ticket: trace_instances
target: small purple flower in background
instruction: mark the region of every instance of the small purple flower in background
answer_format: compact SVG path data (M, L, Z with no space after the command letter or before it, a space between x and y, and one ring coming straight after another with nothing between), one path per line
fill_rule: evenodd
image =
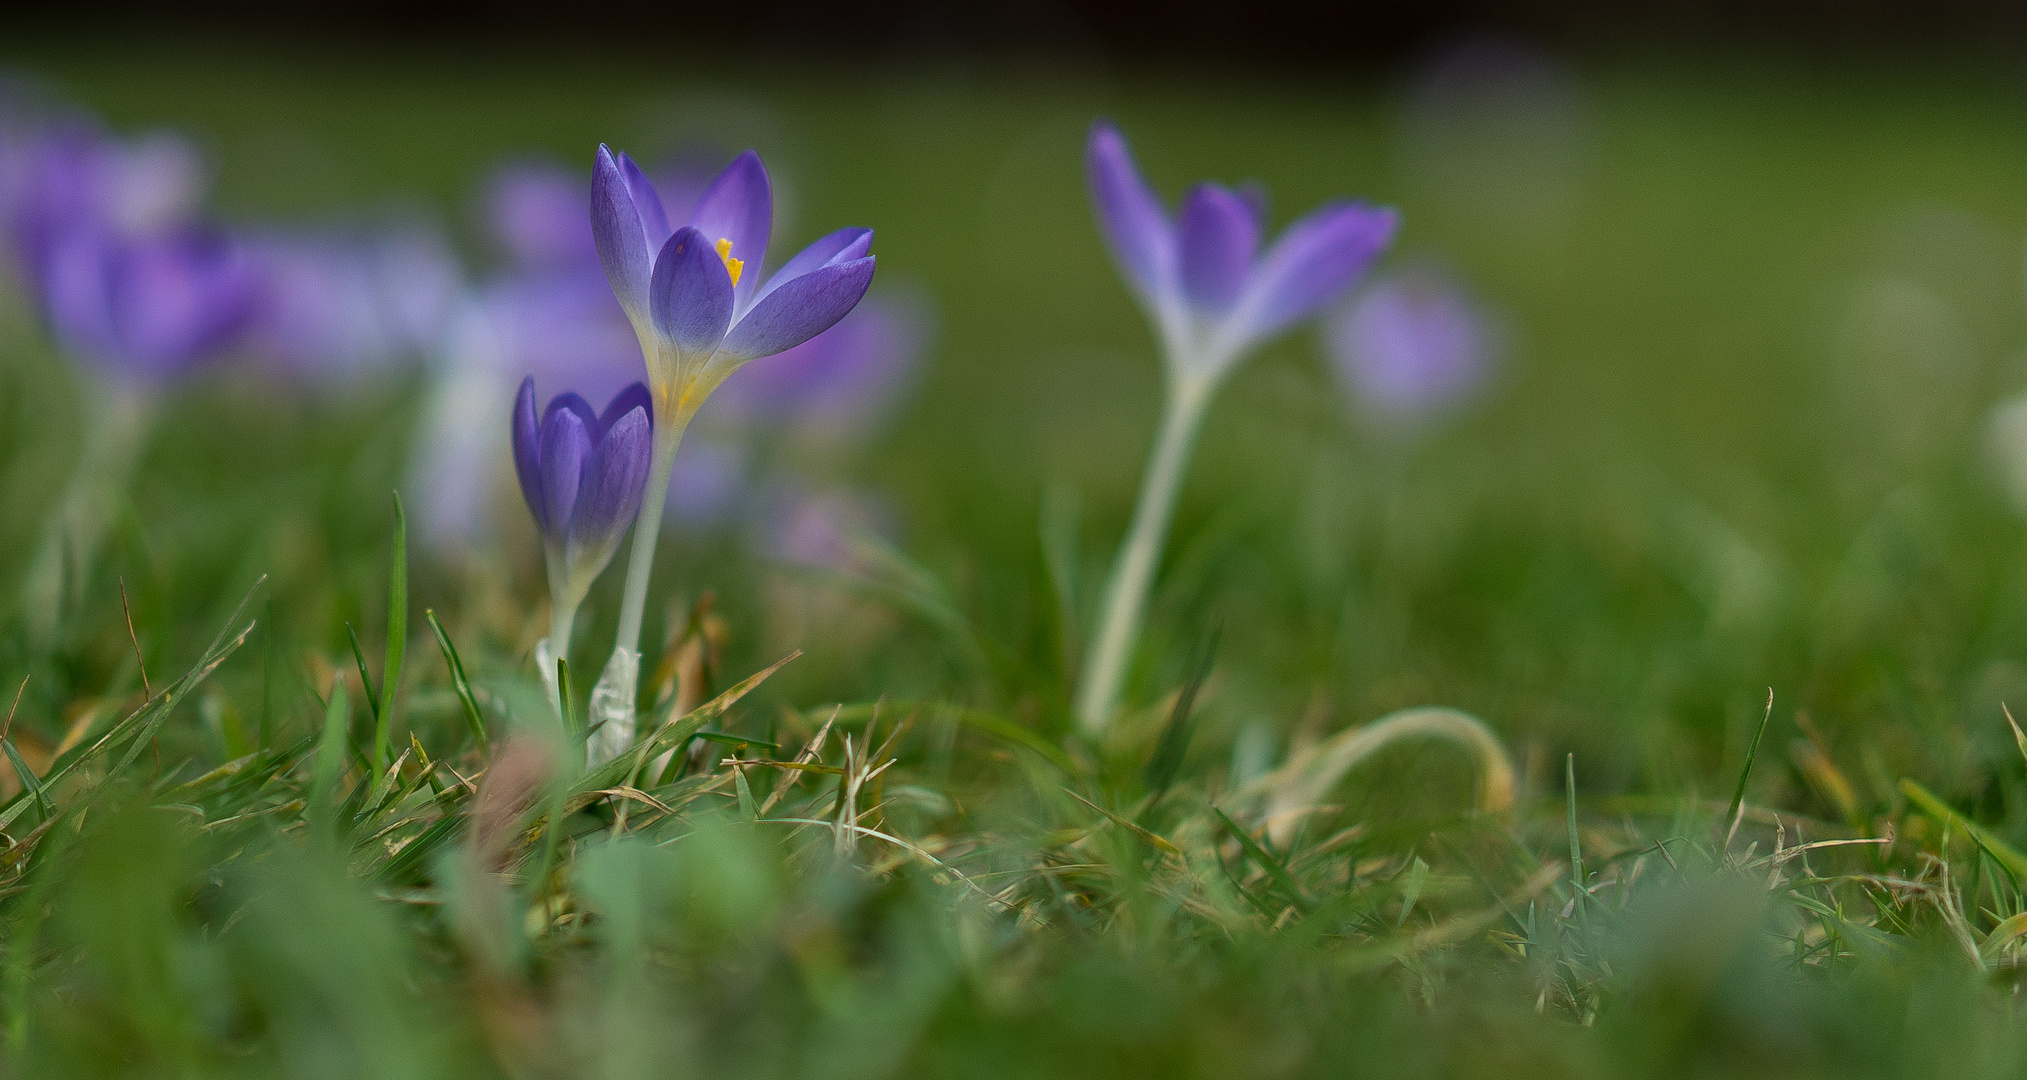
M193 229L146 237L123 236L93 222L80 222L44 235L31 274L45 317L66 351L111 377L150 383L172 377L230 344L246 326L257 296L258 280L246 256L221 235Z
M766 365L751 365L731 375L718 391L717 417L742 427L766 427L792 437L806 437L829 443L854 440L887 420L916 377L931 328L926 303L912 296L900 298L871 296L829 330L772 358Z
M590 756L593 764L608 760L632 744L639 669L638 643L654 553L676 451L688 422L715 388L744 363L793 348L829 328L857 306L874 274L870 229L846 228L812 243L769 276L762 271L772 229L773 201L770 181L757 153L741 154L706 188L679 228L652 184L630 158L600 146L594 170L590 215L601 266L639 339L658 413L653 469L630 561L613 656L593 691L589 716L600 733Z
M1121 692L1196 429L1222 380L1253 348L1313 314L1347 289L1390 244L1398 222L1394 210L1351 201L1332 202L1294 222L1263 252L1265 193L1204 183L1190 188L1174 218L1139 173L1122 135L1101 121L1092 127L1087 144L1087 175L1101 231L1130 288L1149 314L1161 339L1167 392L1156 445L1129 530L1106 593L1097 632L1090 639L1076 700L1076 712L1086 731L1099 732L1108 724Z
M144 445L162 384L235 343L256 302L257 279L242 251L197 218L206 184L203 163L187 140L161 133L128 142L110 137L89 122L72 117L42 125L21 143L19 167L10 171L5 239L24 293L65 351L98 376L80 423L85 432L79 457L61 500L45 520L41 539L22 579L22 605L31 641L39 647L49 644L63 608L76 600L70 587L94 562L110 520L114 495L125 485Z
M1327 321L1324 329L1334 370L1361 412L1381 422L1413 422L1460 402L1483 383L1502 351L1502 335L1491 317L1445 273L1424 266L1388 275L1361 292L1354 303Z
M867 542L888 538L895 532L891 510L869 496L842 489L815 491L790 489L776 496L764 524L764 549L771 560L782 565L849 573L866 571L861 552Z
M86 222L125 235L149 235L195 224L209 184L203 159L189 141L174 133L156 132L128 141L108 136L86 121L68 118L41 131L22 146L22 163L14 183L11 226L18 259L31 266L44 258L43 248L57 234Z
M652 438L652 406L645 387L637 383L618 394L601 415L574 392L554 397L538 418L533 377L522 382L512 416L513 456L521 490L542 537L552 601L552 631L540 650L545 678L554 679L554 659L566 656L576 612L594 580L605 569L638 511L648 473Z
M255 356L287 372L325 379L347 379L430 356L440 351L464 288L461 268L445 237L431 228L411 225L373 234L270 235L252 237L246 244L263 283L248 342Z
M488 233L518 271L583 270L604 282L595 237L587 222L585 208L590 192L589 179L555 161L537 159L514 162L497 170L488 185L483 210ZM659 170L654 185L665 210L686 216L707 185L712 173L681 166Z

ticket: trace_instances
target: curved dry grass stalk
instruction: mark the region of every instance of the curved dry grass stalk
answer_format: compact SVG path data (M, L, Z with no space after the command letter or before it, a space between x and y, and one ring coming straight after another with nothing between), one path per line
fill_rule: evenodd
M1267 823L1270 841L1278 847L1287 844L1301 818L1319 806L1352 769L1381 750L1404 740L1430 738L1461 744L1473 754L1479 764L1478 809L1487 812L1501 812L1513 805L1517 779L1510 757L1498 736L1482 721L1458 709L1442 706L1420 706L1394 712L1370 723L1346 731L1295 756L1283 766L1239 790L1241 801L1266 800L1259 819Z

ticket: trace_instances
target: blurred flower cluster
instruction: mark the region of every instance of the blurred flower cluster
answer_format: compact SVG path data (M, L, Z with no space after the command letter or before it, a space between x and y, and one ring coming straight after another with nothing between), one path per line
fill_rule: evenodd
M477 192L485 251L463 258L441 221L414 213L318 222L222 219L208 208L209 166L197 142L174 132L118 133L73 105L50 100L23 83L0 84L0 231L8 284L97 395L155 400L177 383L223 364L271 378L295 394L331 397L362 386L415 379L427 395L406 484L422 539L449 550L487 539L503 521L514 491L508 403L524 377L604 402L643 376L640 345L600 266L590 222L591 174L536 155L503 161ZM669 485L669 518L686 529L761 529L789 501L825 506L854 501L833 464L878 431L913 383L932 320L920 297L872 298L838 326L725 383L722 406L697 427ZM652 172L671 219L685 219L712 176L695 152L670 156ZM144 439L149 408L117 410L132 442ZM839 521L891 520L887 514L855 511ZM99 479L117 486L123 467Z

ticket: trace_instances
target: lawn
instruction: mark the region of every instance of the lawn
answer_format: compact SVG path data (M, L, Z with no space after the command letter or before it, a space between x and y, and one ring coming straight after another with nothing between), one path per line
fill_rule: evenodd
M537 534L507 480L487 515L445 531L412 487L436 369L408 362L352 378L290 378L234 356L168 388L105 534L46 634L16 597L103 399L8 284L0 327L0 705L13 698L0 834L0 1025L9 1076L1271 1076L2014 1075L2027 1039L2014 994L2027 918L2027 750L2002 708L2027 699L2027 449L1996 436L1992 411L2026 388L2027 101L2000 71L1651 60L1536 70L1517 108L1492 110L1455 78L1043 68L802 67L731 57L716 71L636 57L9 49L14 66L123 133L172 127L204 149L225 223L440 222L474 281L501 264L479 213L486 176L504 160L546 154L587 175L595 147L761 153L775 175L777 253L849 224L877 230L875 298L918 315L921 365L881 422L843 445L746 431L768 485L853 494L878 526L821 567L783 556L778 513L671 524L658 551L643 652L683 675L652 745L590 772L544 700L532 652L550 617ZM1198 440L1117 720L1095 737L1071 713L1077 675L1155 431L1162 374L1154 337L1093 226L1082 155L1095 117L1116 121L1167 199L1201 178L1264 183L1275 228L1336 196L1397 206L1403 227L1381 270L1437 266L1475 297L1504 347L1476 392L1426 416L1383 416L1344 390L1315 325L1279 337L1229 377ZM594 585L569 654L579 705L611 643L623 572ZM1419 723L1497 740L1402 739L1321 770L1340 733L1422 705Z

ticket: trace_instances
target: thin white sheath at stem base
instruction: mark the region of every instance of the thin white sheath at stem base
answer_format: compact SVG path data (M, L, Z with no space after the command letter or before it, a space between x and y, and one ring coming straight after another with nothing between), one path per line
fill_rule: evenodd
M23 578L21 604L31 643L44 648L53 642L63 609L76 598L73 586L81 587L114 517L117 497L131 476L154 420L157 397L147 389L103 380L92 387L96 408L87 408L84 440L75 469L60 501L46 519L38 547Z
M1159 432L1131 524L1107 589L1098 629L1087 650L1075 709L1082 728L1091 735L1103 732L1120 697L1144 616L1148 591L1159 562L1195 434L1217 384L1214 376L1185 374L1170 376Z
M596 768L630 749L634 741L636 728L636 708L640 655L636 650L622 646L616 649L591 694L587 714L589 732L586 750L588 768Z
M613 653L592 691L587 712L587 768L595 768L630 748L635 734L640 657L638 647L651 572L676 452L695 406L670 408L665 395L656 392L657 424L646 491L636 520L626 582Z

